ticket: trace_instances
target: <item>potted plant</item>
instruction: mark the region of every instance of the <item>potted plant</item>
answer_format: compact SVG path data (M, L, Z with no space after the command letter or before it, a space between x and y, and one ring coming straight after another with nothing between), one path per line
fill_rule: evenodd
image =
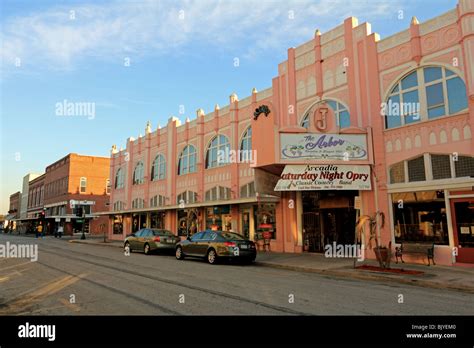
M388 246L388 247L380 244L379 238L377 230L384 227L385 219L384 212L378 211L371 216L367 215L361 216L358 220L356 226L357 240L360 241L362 240L362 235L365 226L368 226L369 234L369 239L367 245L368 249L373 249L377 259L381 268L390 268L391 252L391 241ZM375 246L373 247L373 242L375 242Z

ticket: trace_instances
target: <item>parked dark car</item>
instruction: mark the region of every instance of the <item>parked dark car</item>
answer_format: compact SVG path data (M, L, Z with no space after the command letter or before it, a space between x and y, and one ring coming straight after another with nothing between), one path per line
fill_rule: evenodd
M176 259L181 260L187 257L194 257L205 258L210 264L214 264L220 259L239 259L250 263L254 261L256 257L256 248L254 242L246 239L240 234L233 232L217 231L207 230L195 234L187 239L180 242L176 245Z
M157 250L170 251L175 250L175 246L181 239L175 235L170 231L162 229L144 228L126 237L124 244L124 249L131 251L142 251L146 254L150 254L152 252Z

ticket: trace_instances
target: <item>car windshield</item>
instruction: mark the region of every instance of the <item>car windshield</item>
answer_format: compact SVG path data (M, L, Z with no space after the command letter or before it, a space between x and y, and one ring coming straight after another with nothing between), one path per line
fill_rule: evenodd
M223 237L226 239L237 240L244 240L245 238L241 235L236 233L230 232L222 232L221 235Z
M158 236L163 236L163 235L167 236L171 236L173 235L170 231L166 230L153 229L153 231L152 229L153 235Z

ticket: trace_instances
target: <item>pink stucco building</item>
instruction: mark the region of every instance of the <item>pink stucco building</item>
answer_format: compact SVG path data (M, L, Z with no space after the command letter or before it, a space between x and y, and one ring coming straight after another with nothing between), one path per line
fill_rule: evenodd
M196 118L183 122L172 116L164 127L152 130L148 124L142 137L128 139L125 149L112 148L110 176L113 180L110 198L110 239L123 239L125 235L144 226L166 228L183 236L207 228L236 230L253 239L271 231L271 250L288 252L324 252L324 246L334 242L341 244L353 243L356 215L383 213L386 223L378 229L382 244L395 246L401 243L435 243L435 262L439 264L474 262L474 141L472 134L474 119L474 1L460 0L455 9L421 24L414 17L406 30L382 39L372 31L369 23L359 23L353 16L324 34L317 31L312 39L297 47L288 49L288 59L278 65L278 73L268 89L259 92L254 89L249 97L240 99L233 93L227 105L207 113L199 109ZM421 256L412 255L413 260L423 261ZM252 151L233 154L232 150Z

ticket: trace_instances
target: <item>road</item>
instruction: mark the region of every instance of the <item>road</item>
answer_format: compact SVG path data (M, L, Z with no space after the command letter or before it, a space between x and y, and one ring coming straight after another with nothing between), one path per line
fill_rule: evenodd
M120 248L70 243L50 237L43 239L1 235L0 244L13 243L38 244L38 261L32 262L28 259L0 258L0 314L49 315L273 315L466 315L474 315L474 295L460 292L403 285L334 278L315 274L276 269L255 265L242 265L228 264L210 265L199 260L187 259L181 262L169 255L146 255L136 252L127 257ZM399 303L399 295L403 295L403 303Z

